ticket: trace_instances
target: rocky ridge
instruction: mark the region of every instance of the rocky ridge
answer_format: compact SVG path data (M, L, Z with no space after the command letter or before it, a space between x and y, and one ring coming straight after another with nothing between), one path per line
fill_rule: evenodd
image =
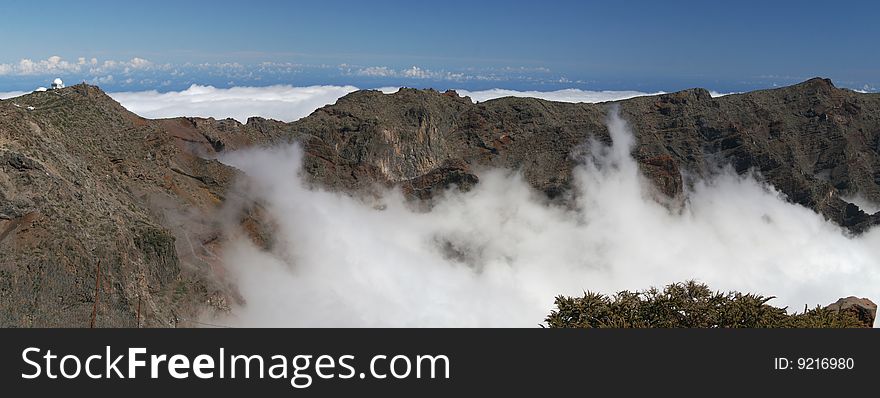
M259 145L300 142L306 151L304 170L312 183L357 195L380 186L398 187L414 200L429 203L434 194L452 186L465 189L479 183L480 170L491 167L518 169L535 189L556 200L566 201L576 160L571 154L591 137L610 143L605 125L609 104L569 104L525 98L502 98L476 104L452 91L403 89L393 95L374 91L356 91L292 124L254 117L242 124L235 121L194 118L147 120L127 111L95 86L77 85L60 90L30 94L0 102L0 326L87 326L98 299L98 326L198 326L192 321L205 307L223 311L237 296L225 280L217 254L225 240L217 217L239 172L213 159L219 153ZM789 87L714 98L703 88L616 102L637 135L633 156L660 196L680 199L690 181L682 175L705 176L727 164L739 173L754 171L793 201L812 209L855 234L880 223L880 213L870 214L844 199L857 194L880 204L880 96L838 89L827 79L814 79ZM271 243L271 235L256 206L236 219L262 244Z

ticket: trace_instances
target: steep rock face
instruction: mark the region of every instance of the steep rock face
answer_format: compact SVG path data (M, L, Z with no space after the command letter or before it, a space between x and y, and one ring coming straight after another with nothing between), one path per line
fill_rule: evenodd
M201 310L205 302L225 298L210 282L210 254L202 243L217 235L217 226L207 215L222 203L235 171L213 160L192 155L202 152L207 132L188 136L185 129L164 128L170 121L148 121L130 113L95 87L79 85L61 90L36 93L0 103L0 326L88 326L97 296L97 326L134 326L138 324L152 326L174 326Z
M449 166L447 161L459 159L460 148L448 138L449 133L458 129L461 124L459 116L474 105L469 100L456 95L410 89L403 89L394 95L385 95L377 91L359 91L343 97L334 105L321 108L308 117L289 124L253 118L246 125L272 136L285 137L288 142L297 141L302 143L307 154L304 169L315 181L326 187L350 191L367 190L378 184L388 186L422 177L437 169Z
M642 171L661 193L675 198L685 190L681 172L704 177L727 165L739 173L755 172L790 199L857 233L880 222L879 214L868 214L842 198L859 195L880 203L880 95L858 93L836 88L826 79L813 79L792 87L712 98L707 90L695 89L669 94L635 98L619 102L620 111L636 133L637 145L633 152ZM449 162L465 166L449 171L456 174L485 167L517 168L535 188L553 198L569 190L576 155L591 138L610 144L605 122L609 105L560 103L527 98L503 98L474 104L452 92L404 89L392 95L368 90L353 93L305 118L289 124L259 120L249 121L271 135L304 142L308 156L305 169L320 185L353 191L378 183L392 185L431 174L439 189L457 178L437 178Z
M874 202L880 201L880 157L877 150L880 137L880 94L862 94L835 88L827 79L813 79L791 87L713 98L703 90L692 90L655 97L637 98L621 103L622 109L637 131L641 151L649 154L671 156L681 169L705 175L716 165L731 165L739 174L753 170L792 201L813 209L839 224L858 232L880 221L880 215L869 215L842 199L858 194L864 195Z
M301 142L306 152L304 171L314 184L355 194L380 186L401 188L412 199L427 202L450 185L466 190L479 182L480 170L490 167L516 168L537 191L565 201L577 157L592 140L611 143L605 123L610 104L568 104L525 98L503 98L476 104L454 92L404 89L392 95L370 90L355 92L299 121L287 123L252 117L245 125L235 121L194 118L146 120L127 111L94 86L77 86L0 101L0 326L87 326L90 320L100 265L97 326L136 326L139 312L141 326L197 325L188 321L205 308L224 310L237 295L223 280L218 256L225 239L218 212L235 192L230 189L239 172L214 160L217 154L251 146ZM702 88L617 102L636 135L635 159L660 196L680 197L688 186L681 174L709 176L721 164L743 173L753 170L796 203L809 207L856 233L880 222L880 214L869 214L843 199L857 194L880 204L880 96L837 89L828 80L814 79L795 86L713 98ZM235 217L259 244L271 245L271 228L262 220L259 205Z

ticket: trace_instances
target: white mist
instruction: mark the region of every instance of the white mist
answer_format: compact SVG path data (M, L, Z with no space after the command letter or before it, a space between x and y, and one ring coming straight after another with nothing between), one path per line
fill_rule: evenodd
M634 139L625 122L613 114L607 123L614 143L610 148L592 141L588 156L575 171L575 208L550 205L514 172L495 170L480 174L481 182L470 192L449 191L429 213L410 211L399 193L387 191L380 207L339 193L307 189L299 177L302 153L298 146L237 152L222 160L246 172L247 184L240 194L265 203L268 214L278 225L277 243L272 251L260 250L241 234L224 250L223 261L247 303L219 322L242 326L442 326L537 327L552 308L555 295L579 295L586 290L613 293L621 289L637 290L695 278L718 290L735 290L779 297L769 303L800 311L806 305L828 304L848 295L880 299L880 232L877 228L855 238L809 209L787 202L780 193L753 178L728 171L695 185L683 209L672 211L656 202L650 185L640 174L630 154Z

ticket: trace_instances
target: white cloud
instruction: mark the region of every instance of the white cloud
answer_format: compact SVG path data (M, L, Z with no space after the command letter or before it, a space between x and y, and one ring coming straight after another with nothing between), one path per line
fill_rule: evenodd
M303 153L296 147L241 151L221 159L248 173L238 193L261 202L278 228L275 243L269 251L256 248L247 238L234 239L224 250L225 266L246 303L233 309L232 315L213 322L247 326L537 326L549 312L556 294L579 295L585 290L612 293L620 289L639 289L696 278L716 289L745 291L780 297L770 302L800 310L806 305L826 304L850 295L880 299L880 228L854 239L810 209L786 202L781 194L747 176L741 177L730 171L695 185L684 208L674 212L652 200L652 187L642 179L630 154L634 138L619 119L610 119L609 128L614 144L610 149L594 141L587 144L593 151L575 171L575 201L573 209L547 203L516 174L499 170L481 172L481 181L470 193L448 192L430 212L414 212L396 192L387 192L380 199L357 199L321 190L311 190L298 178ZM229 225L231 234L242 236L237 225Z
M523 66L517 67L506 66L506 67L496 69L499 71L511 73L549 73L552 71L546 67L527 67Z
M457 90L460 95L469 96L472 100L480 102L486 101L492 99L511 96L516 97L530 97L543 99L553 101L579 103L579 102L592 103L621 100L639 96L650 95L663 94L663 92L650 93L635 91L591 91L576 89L566 89L554 91L520 91L501 89L491 89L479 91Z
M392 77L397 76L398 72L394 70L384 66L378 67L374 66L361 69L356 72L357 74L362 76L379 77Z
M859 89L853 89L851 90L863 94L868 93L872 93L877 91L877 89L869 84L865 84Z
M154 64L152 62L142 58L134 57L136 58L132 58L129 62L129 67L133 69L145 69L150 67Z
M840 198L857 206L867 214L873 214L880 211L880 204L874 202L868 199L863 195L859 193L849 196Z
M416 78L420 79L429 78L435 75L434 73L428 70L422 69L416 66L411 66L413 67L403 70L401 73L403 77L412 78Z
M65 60L59 56L51 56L44 60L22 59L16 63L11 64L7 63L0 64L0 75L29 76L88 73L92 75L105 75L112 72L123 73L127 74L136 71L167 68L169 65L158 65L146 59L135 57L128 61L106 60L100 63L97 58L86 59L85 57L79 57L73 62Z
M396 87L390 86L388 87L383 87L377 88L375 89L382 92L385 94L392 94L398 92L400 89L400 87Z
M209 86L193 85L184 91L161 93L155 91L110 93L109 95L131 111L141 116L152 118L165 118L181 116L190 116L222 118L233 118L244 123L250 116L259 116L286 121L293 121L305 116L321 106L334 103L337 99L358 89L352 86L324 86L296 87L285 85L262 87L237 87L222 89Z
M40 60L34 61L30 59L22 59L16 64L3 64L0 68L0 73L10 75L36 75L66 73L79 73L82 65L64 60L58 56L52 56L44 60Z
M715 98L719 97L728 96L726 95L740 94L740 92L726 92L726 93L714 91L715 90L710 90L710 93L711 97Z
M350 65L344 64L339 66L343 74L357 76L406 79L423 80L429 79L430 80L462 81L477 80L500 80L497 76L490 74L471 74L460 72L453 72L442 70L433 70L417 66L401 69L396 69L386 66L374 66L359 68L352 68Z
M0 99L5 99L17 97L22 95L27 94L27 92L19 91L13 91L11 92L0 92Z

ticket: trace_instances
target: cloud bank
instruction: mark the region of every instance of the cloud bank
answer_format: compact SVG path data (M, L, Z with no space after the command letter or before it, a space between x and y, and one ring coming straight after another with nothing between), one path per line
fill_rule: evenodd
M0 100L17 97L26 94L26 92L20 91L13 91L11 92L0 92Z
M128 74L134 71L141 71L155 69L168 69L170 65L161 65L142 58L136 57L126 61L114 60L106 60L100 61L96 58L79 57L74 61L68 61L59 56L51 56L46 59L40 60L22 59L15 63L0 63L0 76L45 76L71 74L78 74L103 75L109 73L119 73Z
M647 93L636 91L591 91L576 89L567 89L552 91L521 91L501 89L491 89L479 91L457 90L460 95L469 96L473 101L481 102L496 98L512 96L515 97L530 97L543 99L553 101L578 103L580 102L591 103L622 100L639 96L663 94L665 92Z
M380 199L365 200L307 187L299 178L303 152L296 146L233 153L221 160L247 172L239 191L245 197L261 202L278 228L272 250L258 249L233 225L229 232L237 237L223 252L224 265L246 302L229 316L211 321L240 326L447 326L536 327L551 309L556 294L579 295L585 290L612 293L621 289L641 289L694 278L716 289L745 291L777 296L771 303L802 310L805 305L828 304L843 296L880 297L880 228L854 238L809 209L785 201L780 193L748 176L739 176L729 170L694 185L683 208L673 211L653 200L652 187L644 180L630 154L635 139L624 122L615 116L608 121L614 146L607 147L597 142L586 142L589 151L575 171L574 205L570 208L548 203L515 172L493 170L481 173L481 181L471 192L448 191L430 212L413 211L396 191L388 191Z
M550 101L580 103L592 103L622 100L640 96L666 94L662 91L650 93L629 90L617 91L608 90L602 91L595 91L576 89L572 88L552 91L522 91L502 89L495 89L475 91L461 90L457 90L460 95L469 96L475 101L480 102L486 101L492 99L511 96L516 97L528 97L544 99ZM715 91L710 91L711 97L719 97L738 93L723 93Z
M359 88L352 86L322 86L300 87L281 85L262 87L249 87L217 88L210 86L193 85L186 90L161 93L157 91L126 92L108 93L129 110L141 116L152 118L165 118L183 116L213 117L218 119L233 118L244 123L250 116L260 116L290 122L306 116L319 107L333 103L343 96ZM620 100L650 94L636 91L589 91L574 89L544 92L538 91L519 91L499 89L481 91L458 90L460 94L469 96L476 101L484 101L495 98L510 96L541 98L554 101L573 102L596 102ZM378 89L387 94L392 94L400 88L394 87L384 87Z
M328 104L332 104L339 98L358 89L352 86L326 86L296 87L285 85L262 87L237 87L221 89L210 86L194 85L184 91L161 93L155 91L110 93L111 96L129 110L141 116L152 118L164 118L182 116L212 117L220 119L232 118L244 123L250 116L258 116L285 121L292 121L304 117L316 109Z

